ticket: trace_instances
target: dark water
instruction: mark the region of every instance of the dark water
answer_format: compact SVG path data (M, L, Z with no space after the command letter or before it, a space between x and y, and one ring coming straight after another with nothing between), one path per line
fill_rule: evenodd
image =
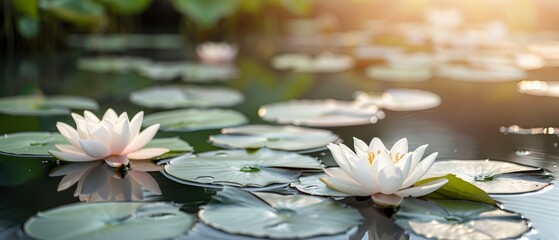
M253 124L266 123L257 116L257 108L264 104L292 99L319 99L328 98L351 100L354 91L379 92L389 88L413 88L431 91L441 96L442 104L438 107L430 110L406 112L386 111L386 118L373 125L333 128L329 129L342 137L345 143L352 146L352 136L368 141L374 137L380 137L388 146L403 137L407 137L412 149L423 144L429 144L427 152L439 152L439 159L494 159L511 161L545 168L555 175L559 164L559 139L557 135L524 135L504 134L499 131L500 126L518 125L524 127L559 127L559 99L526 95L516 92L516 82L492 83L462 82L436 78L424 82L404 83L376 81L365 77L361 68L334 74L318 74L285 72L272 69L266 57L244 53L237 59L236 64L241 70L240 78L221 84L243 91L246 101L233 108L245 114ZM134 73L120 74L99 74L76 70L75 61L88 53L77 51L67 53L48 54L37 56L22 56L6 61L1 88L2 96L33 92L40 89L46 94L70 94L87 96L95 99L101 104L100 113L110 106L118 112L125 111L132 113L142 110L148 114L155 111L133 105L126 99L131 91L158 84L169 84L169 82L153 82ZM49 172L57 165L52 159L24 158L0 155L0 232L0 239L20 234L21 224L33 214L59 206L80 201L73 193L75 186L67 190L58 192L57 187L62 177L49 177ZM528 236L535 239L558 239L559 235L553 226L558 222L559 216L546 214L557 210L557 188L531 196L521 201L510 200L511 209L520 211L533 220L537 233ZM150 172L161 188L162 195L158 196L144 192L145 201L169 201L185 204L183 210L195 214L199 206L205 204L216 191L212 189L182 185L166 178L157 172ZM0 130L1 134L23 131L56 131L55 125L58 120L73 124L69 116L32 117L0 115ZM208 143L208 136L220 132L216 129L183 133L169 133L159 132L158 137L178 136L187 141L199 152L217 149ZM187 51L143 51L126 54L147 56L154 59L173 60L193 56ZM559 74L559 68L545 68L530 72L526 79L555 80ZM335 164L330 154L313 153L329 165ZM528 150L530 154L517 154L518 149L524 152ZM507 197L500 197L507 208ZM388 227L398 233L398 228L394 225ZM359 232L367 231L369 226L364 226ZM390 225L390 221L384 220L384 225Z

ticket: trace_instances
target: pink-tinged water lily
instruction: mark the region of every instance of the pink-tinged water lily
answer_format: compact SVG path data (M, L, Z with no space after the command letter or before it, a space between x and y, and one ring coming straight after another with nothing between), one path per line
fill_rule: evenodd
M211 64L218 63L227 63L232 61L235 57L239 49L235 46L227 43L220 43L208 42L197 46L196 51L199 57L202 62Z
M441 179L418 186L412 186L428 171L439 153L433 153L421 161L427 145L420 146L414 152L408 152L408 143L406 137L397 141L389 151L379 138L374 138L369 145L354 137L355 153L344 144L329 144L328 146L340 168L329 168L323 169L328 176L320 179L329 187L334 190L356 196L370 196L377 205L383 207L398 206L405 197L419 197L435 191L444 185L449 180Z
M159 129L159 124L153 124L140 133L140 129L143 118L143 112L139 112L130 121L126 112L122 113L119 117L113 109L108 109L103 116L102 120L89 111L85 111L83 116L72 112L72 115L77 127L76 129L65 123L59 122L56 125L59 131L71 145L55 145L59 151L49 151L49 153L58 159L66 161L79 162L103 160L111 166L118 167L128 164L129 160L147 160L163 154L169 151L169 149L163 148L142 148L152 139Z

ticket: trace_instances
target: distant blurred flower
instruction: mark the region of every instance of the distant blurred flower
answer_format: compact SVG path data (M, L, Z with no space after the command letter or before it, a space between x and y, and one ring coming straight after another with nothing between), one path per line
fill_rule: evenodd
M354 137L355 153L344 144L329 144L328 146L340 168L329 168L323 169L328 176L320 179L331 189L356 196L370 196L376 205L383 207L391 207L398 206L405 196L418 197L435 191L448 182L447 178L436 180L423 185L412 187L427 171L433 163L439 153L433 153L421 161L427 145L420 146L414 152L408 152L407 138L400 139L389 151L379 138L374 138L369 145Z
M206 42L196 47L196 51L198 55L202 62L210 64L223 63L228 63L232 61L235 57L239 49L235 46L227 43Z
M66 124L59 121L56 125L59 131L71 145L56 145L59 151L49 151L49 153L58 159L66 161L81 162L99 160L103 160L111 166L118 167L128 164L129 159L136 160L147 160L163 154L169 151L169 149L161 148L146 148L142 149L154 136L159 128L159 124L153 124L140 133L140 129L143 118L143 111L136 114L130 122L126 111L119 116L112 109L108 109L100 121L93 113L84 110L84 116L72 112L72 116L77 126L77 130Z

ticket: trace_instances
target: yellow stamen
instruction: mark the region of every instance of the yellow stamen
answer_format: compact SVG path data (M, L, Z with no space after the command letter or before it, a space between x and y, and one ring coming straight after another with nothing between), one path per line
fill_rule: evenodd
M368 160L371 165L372 165L375 157L375 154L372 152L367 152L368 156Z

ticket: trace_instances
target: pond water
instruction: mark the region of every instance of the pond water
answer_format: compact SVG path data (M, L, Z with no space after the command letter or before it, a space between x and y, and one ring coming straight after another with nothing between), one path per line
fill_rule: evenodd
M258 115L257 109L262 105L294 99L325 99L352 100L355 91L378 92L394 88L410 88L430 91L440 96L442 102L437 108L415 111L395 111L385 110L385 117L374 124L326 128L339 135L349 147L353 144L353 136L368 141L375 136L380 138L389 146L402 137L407 137L411 150L423 144L429 144L428 153L439 152L438 159L489 159L510 161L545 168L554 176L558 173L559 157L559 137L555 134L517 134L500 131L501 127L517 125L523 128L559 127L559 98L526 95L517 92L517 81L487 83L456 81L437 77L421 82L376 81L365 76L365 66L358 63L356 68L336 73L315 73L274 70L270 65L270 58L248 51L242 51L251 47L242 45L240 55L234 63L238 68L238 78L230 81L208 84L230 87L243 93L245 101L231 108L244 114L251 124L267 124ZM142 110L146 115L157 111L132 104L128 99L128 93L156 85L181 84L180 78L170 82L153 81L134 73L95 73L76 69L76 62L81 57L88 56L87 52L75 50L70 52L31 56L22 56L6 61L2 83L2 96L12 95L16 92L31 92L40 88L46 95L69 94L90 97L97 100L100 105L99 113L110 107L118 112L127 111L130 115ZM63 176L48 176L59 163L51 158L28 158L0 155L0 239L28 238L22 233L22 224L36 213L67 204L79 202L87 196L73 197L75 186L62 191L56 191ZM558 188L552 187L539 193L517 196L497 196L507 209L520 212L530 219L535 231L526 235L530 239L559 239L559 234L555 226L559 218L557 211ZM145 190L141 191L144 201L163 201L183 204L182 210L196 215L199 207L208 203L218 190L211 188L183 185L163 176L156 167L148 173L155 179L161 191L161 195L156 195ZM0 130L1 134L25 131L57 131L55 125L58 120L74 125L70 116L16 116L0 114ZM392 239L403 235L403 231L381 213L369 213L370 209L361 211L367 220L350 237L354 239ZM196 153L219 149L208 142L208 136L219 134L220 129L212 129L187 132L159 132L157 137L180 137L194 147ZM173 50L146 51L126 51L126 55L147 57L156 60L180 60L193 57L192 52ZM559 68L543 68L530 71L525 79L554 80L559 74ZM321 159L327 166L335 166L334 160L328 150L308 154ZM224 236L217 234L211 236L219 239Z

